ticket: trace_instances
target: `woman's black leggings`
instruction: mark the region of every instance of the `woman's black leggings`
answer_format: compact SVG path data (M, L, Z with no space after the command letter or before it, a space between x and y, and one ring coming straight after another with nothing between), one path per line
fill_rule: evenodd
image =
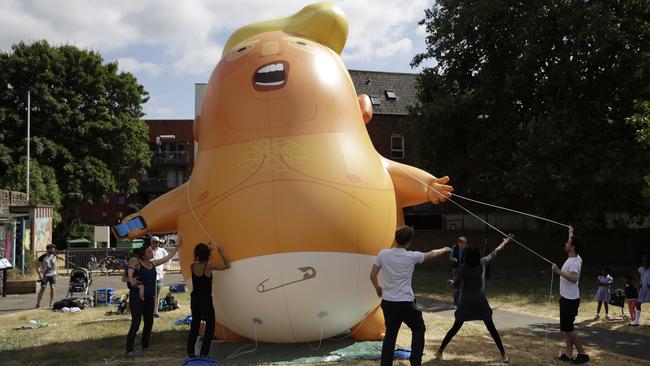
M497 330L491 318L483 321L486 327L491 335L501 354L505 354L505 352L501 339ZM453 338L461 328L464 322L462 321L456 321L448 332L443 340L439 350L442 353L448 344Z
M201 348L200 352L200 356L209 356L211 344L215 329L215 316L212 298L211 296L193 296L191 299L191 310L192 318L188 340L187 349L187 356L194 356L195 354L194 350L200 327L201 320L205 320L206 324Z

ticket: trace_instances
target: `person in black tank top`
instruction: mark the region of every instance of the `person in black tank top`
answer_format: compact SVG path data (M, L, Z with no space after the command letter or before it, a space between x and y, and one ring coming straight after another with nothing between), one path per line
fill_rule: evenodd
M216 248L224 264L213 264L209 263L212 245L209 246L200 242L194 249L195 262L191 266L192 279L191 308L192 321L191 323L187 346L187 358L195 358L195 346L199 331L201 320L206 321L206 326L200 351L200 357L209 357L210 348L215 329L215 317L212 296L212 271L218 271L230 268L230 261L225 255L221 246L217 245Z

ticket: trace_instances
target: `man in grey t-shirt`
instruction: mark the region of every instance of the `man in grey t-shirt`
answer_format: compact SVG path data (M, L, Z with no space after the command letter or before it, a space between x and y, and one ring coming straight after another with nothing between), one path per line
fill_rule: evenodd
M55 253L55 246L52 244L48 244L46 248L47 249L47 253L38 258L39 264L36 269L39 277L39 281L41 284L41 288L38 294L36 308L39 308L43 295L48 284L50 285L50 307L51 307L54 299L57 275L56 264L57 257Z

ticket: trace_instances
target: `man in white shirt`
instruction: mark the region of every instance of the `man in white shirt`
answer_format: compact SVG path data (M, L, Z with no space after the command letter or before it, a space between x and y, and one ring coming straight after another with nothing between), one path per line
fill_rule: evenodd
M589 362L589 356L585 353L576 333L574 331L574 322L577 315L580 303L579 284L579 279L581 270L582 262L580 255L584 247L583 241L578 237L573 235L573 228L569 225L569 238L565 244L565 250L568 254L568 258L563 265L561 269L554 263L552 267L552 271L560 276L560 329L564 334L566 349L565 353L560 356L558 360L578 364ZM578 354L575 359L572 358L573 350L573 345L577 348Z
M392 365L396 340L402 321L412 330L412 337L410 363L415 366L420 366L424 347L424 335L426 330L421 311L417 308L413 291L411 285L412 277L415 265L452 251L450 247L446 247L425 253L407 250L414 235L414 229L407 227L397 229L395 236L396 247L381 250L377 256L370 274L370 278L378 296L382 298L381 307L384 314L386 333L383 343L381 357L381 366ZM383 268L383 289L378 283L378 274Z
M160 294L164 280L165 269L169 267L171 260L165 263L156 267L157 274L156 279L156 300L154 310L154 317L158 318L159 316L158 312L159 306ZM152 250L153 254L153 260L161 259L166 257L169 253L163 248L159 247L161 241L158 236L153 236L150 241L150 246Z

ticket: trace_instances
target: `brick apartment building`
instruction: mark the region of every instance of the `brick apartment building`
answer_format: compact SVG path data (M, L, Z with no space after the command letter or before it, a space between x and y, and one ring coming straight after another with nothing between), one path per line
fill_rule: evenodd
M191 174L194 158L193 119L181 119L179 120L144 120L149 126L149 142L153 157L149 171L140 179L139 192L129 196L121 194L111 194L106 202L94 205L81 206L79 216L84 223L96 225L109 225L117 223L125 216L161 195L186 181ZM373 105L373 119L367 126L368 132L376 149L381 155L390 159L412 165L412 158L409 154L409 143L400 130L400 123L409 113L409 107L416 103L416 74L351 70L349 71L358 94L368 94ZM422 228L441 228L443 212L441 206L427 204L407 209L407 222ZM196 84L195 109L198 115L206 84Z

